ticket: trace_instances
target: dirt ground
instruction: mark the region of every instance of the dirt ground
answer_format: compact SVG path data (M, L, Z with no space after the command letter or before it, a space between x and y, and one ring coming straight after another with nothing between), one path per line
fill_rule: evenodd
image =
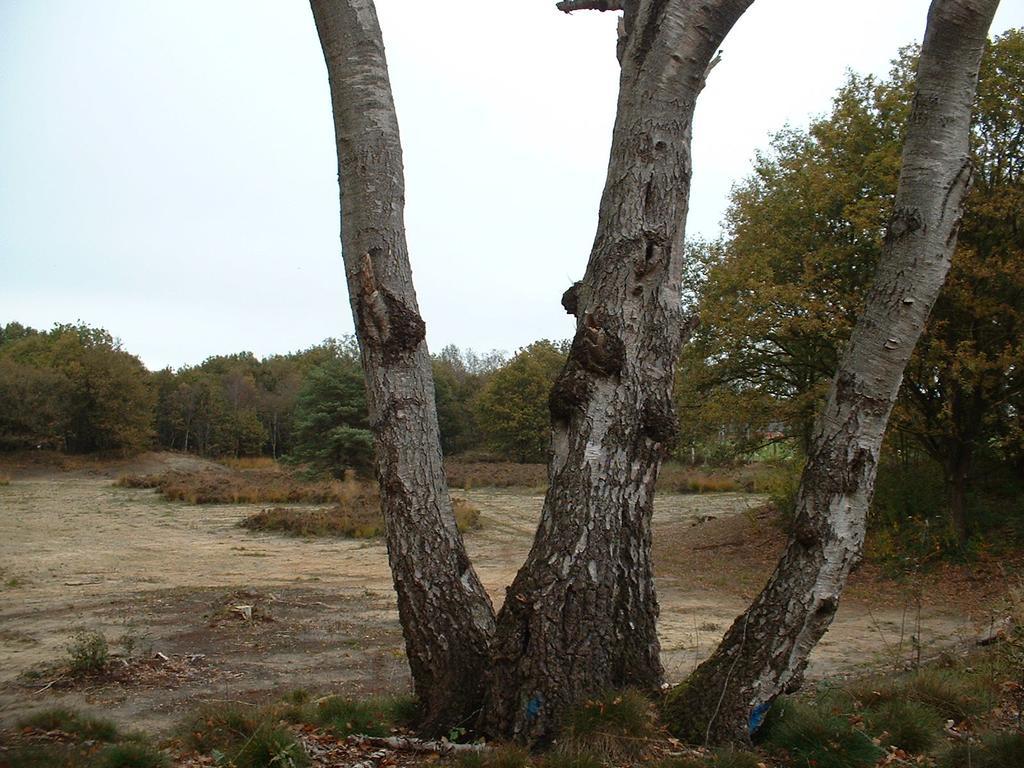
M114 487L111 479L121 473L210 467L205 461L168 454L154 454L121 466L76 465L62 471L34 466L14 468L10 485L0 486L0 728L35 709L59 705L101 710L110 718L153 732L165 731L194 700L259 700L300 687L315 693L363 694L407 691L410 684L384 547L380 542L296 539L242 530L236 523L260 508L252 505L195 506L161 500L153 491ZM705 655L764 582L784 541L776 526L758 512L764 497L744 494L662 495L656 505L654 530L664 664L670 681L679 681ZM927 588L919 611L911 585L891 582L870 571L858 574L830 632L813 654L810 678L882 664L914 654L911 636L919 632L925 657L972 640L999 586L985 582L956 596ZM481 507L482 528L467 535L467 546L483 582L497 605L530 546L542 500L540 494L481 488L459 492ZM77 630L103 631L115 652L137 658L118 679L70 684L53 670Z

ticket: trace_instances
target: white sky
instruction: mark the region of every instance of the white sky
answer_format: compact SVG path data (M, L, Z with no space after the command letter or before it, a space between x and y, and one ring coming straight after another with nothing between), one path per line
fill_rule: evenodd
M260 356L299 349L352 330L338 243L338 191L327 78L310 12L301 0L0 0L0 323L16 320L39 328L79 320L107 328L151 368L200 362L209 355L249 350ZM573 332L558 297L586 266L605 171L617 89L614 14L556 12L553 0L514 2L378 0L404 143L410 254L431 350L452 342L466 348L512 350L541 337L564 338ZM697 109L689 233L715 236L730 185L748 173L752 156L783 123L805 125L810 115L825 112L847 69L884 74L898 47L922 37L928 0L757 0L731 34ZM1024 24L1024 0L1004 0L992 32Z

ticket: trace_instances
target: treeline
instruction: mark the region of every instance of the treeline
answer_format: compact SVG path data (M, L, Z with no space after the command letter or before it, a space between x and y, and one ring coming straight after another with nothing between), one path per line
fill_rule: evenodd
M198 365L150 372L107 331L85 325L58 325L44 332L13 322L0 328L0 449L48 448L79 454L98 451L130 453L157 447L212 457L266 456L291 459L337 475L346 467L365 468L371 464L373 449L358 347L353 338L331 339L304 351L260 359L247 352L210 358ZM544 461L548 430L547 394L566 357L567 344L539 340L508 360L500 351L482 355L448 346L433 358L435 396L445 455L475 453L509 461Z

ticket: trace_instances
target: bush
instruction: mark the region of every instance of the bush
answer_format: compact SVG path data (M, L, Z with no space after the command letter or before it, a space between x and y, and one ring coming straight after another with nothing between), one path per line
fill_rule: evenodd
M109 650L107 640L101 632L85 630L76 634L67 647L67 664L72 673L78 675L99 673L105 671L109 658Z
M828 713L821 709L780 696L771 709L762 732L765 743L797 759L799 765L812 765L818 768L865 768L874 764L884 753L865 733L854 729L846 718Z
M651 702L639 692L628 691L610 692L594 699L585 701L569 709L563 717L560 739L560 748L564 753L581 755L595 754L614 760L632 758L642 754L656 730L655 716Z

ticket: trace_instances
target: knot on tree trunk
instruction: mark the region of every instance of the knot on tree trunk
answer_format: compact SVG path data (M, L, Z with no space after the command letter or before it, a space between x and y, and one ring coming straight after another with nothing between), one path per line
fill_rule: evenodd
M923 224L922 214L918 209L902 208L895 211L890 219L884 239L885 244L889 245L920 229Z
M365 341L373 348L381 351L386 362L392 362L415 349L425 337L425 324L418 312L385 288L377 284L373 266L375 259L380 257L381 249L372 249L362 257L359 275L359 292L356 298L357 310Z
M642 415L641 434L664 447L669 447L674 443L679 431L678 419L672 399L664 393L660 393L647 398L642 407Z
M549 395L549 410L553 421L568 422L574 411L584 409L589 399L590 393L590 379L571 359L563 369L556 380Z
M578 310L580 281L576 281L564 292L561 298L561 304L568 315L577 316Z
M595 375L609 377L617 375L621 372L625 364L625 347L622 341L610 327L602 312L596 312L585 316L577 332L570 349L569 358L570 364L574 363L581 369Z

